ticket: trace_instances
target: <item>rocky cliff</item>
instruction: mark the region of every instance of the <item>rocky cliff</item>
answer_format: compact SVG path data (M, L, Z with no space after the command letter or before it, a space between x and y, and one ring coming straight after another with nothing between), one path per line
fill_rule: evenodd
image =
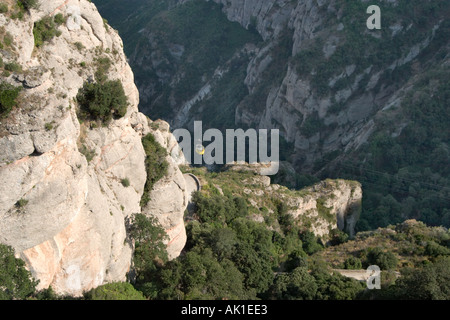
M245 83L251 95L262 95L258 106L251 106L256 99L245 99L236 107L235 123L265 128L278 127L287 141L293 143L295 155L292 160L298 170L314 172L324 157L333 160L339 155L358 150L381 125L377 120L392 117L391 110L400 107L405 94L417 80L414 76L425 66L440 65L439 58L433 55L440 47L446 50L446 41L442 41L442 37L449 32L444 17L449 8L444 2L435 3L435 7L440 7L441 13L434 12L433 3L416 4L416 9L424 15L422 23L408 10L414 3L398 0L381 3L382 30L369 30L366 26L368 4L364 1L312 0L298 1L272 0L213 0L223 5L223 11L231 21L238 21L244 28L254 27L265 41L255 52L248 65ZM407 119L402 119L391 131L397 136L407 124ZM265 88L264 93L258 90Z
M387 120L397 122L389 131L396 138L408 124L408 119L396 119L397 111L411 87L418 82L418 76L431 68L448 64L448 25L445 21L449 11L448 1L380 1L382 25L381 30L369 30L366 25L368 5L366 1L318 0L291 1L285 0L214 0L219 6L215 7L201 0L181 1L165 1L158 7L134 3L129 6L139 7L139 15L128 8L126 22L118 19L111 11L121 1L107 0L99 4L102 10L120 30L124 37L132 68L147 71L138 78L138 86L143 98L141 108L147 112L160 112L161 117L178 127L190 127L194 119L202 119L205 126L279 128L282 136L291 146L289 160L298 172L317 173L325 167L329 168L352 152L356 151L376 133L383 129L383 123ZM188 26L189 35L196 44L194 49L171 26ZM203 17L220 9L227 16L228 24L216 17L217 23L213 24ZM196 28L194 21L202 21L208 28ZM171 107L161 112L160 103ZM257 33L260 37L250 37L247 32ZM242 29L234 29L234 23L239 23ZM226 43L228 34L232 41Z
M141 140L144 135L152 132L165 148L174 149L174 139L167 128L163 131L149 128L152 121L138 111L139 97L133 75L122 49L122 42L116 31L106 24L92 2L84 0L39 1L39 7L22 13L22 18L14 18L16 1L8 1L9 12L0 15L0 28L10 39L10 46L2 50L3 63L21 66L10 73L4 73L1 80L22 88L17 105L6 118L0 120L0 242L13 246L17 254L25 260L34 277L40 280L39 288L45 288L51 285L57 293L75 295L107 282L123 281L130 268L132 249L127 238L125 221L133 214L141 212L140 201L146 180L145 155ZM111 62L106 76L122 83L128 102L126 115L104 126L89 125L77 117L76 94L85 81L91 81L101 59ZM155 196L151 195L152 203L142 212L156 214L170 235L168 250L171 257L178 256L184 244L183 214L187 204L184 180L174 160L168 155L169 173L155 187ZM35 24L47 17L57 17L63 18L55 36L38 47L33 32ZM160 198L160 191L171 198ZM157 212L151 209L159 207ZM129 183L122 183L125 178Z

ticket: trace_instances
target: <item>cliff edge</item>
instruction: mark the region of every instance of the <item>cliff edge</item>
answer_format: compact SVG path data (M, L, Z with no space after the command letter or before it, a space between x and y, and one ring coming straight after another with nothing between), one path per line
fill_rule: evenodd
M9 11L0 15L1 36L8 37L9 46L1 49L4 65L17 66L2 74L2 82L21 89L16 105L8 115L0 120L0 242L12 246L20 257L25 260L34 277L40 281L38 289L51 286L58 294L79 295L84 291L109 282L124 281L132 260L132 247L126 240L126 221L132 214L141 212L140 202L146 180L145 154L141 138L152 132L166 149L175 147L169 130L150 129L152 121L138 111L139 97L132 72L124 54L121 39L99 14L94 4L86 0L52 1L39 1L37 7L26 10L16 7L15 1L8 1ZM124 116L102 125L81 120L77 113L77 94L84 83L93 81L100 69L109 80L119 80L123 87L128 105ZM184 245L185 235L182 217L187 204L184 179L174 160L168 155L169 173L155 187L155 195L150 198L158 199L159 189L172 196L171 208L164 207L157 212L163 226L168 230L181 225L170 239L169 251L171 257L177 256ZM174 215L167 222L166 215ZM159 206L157 199L152 204Z

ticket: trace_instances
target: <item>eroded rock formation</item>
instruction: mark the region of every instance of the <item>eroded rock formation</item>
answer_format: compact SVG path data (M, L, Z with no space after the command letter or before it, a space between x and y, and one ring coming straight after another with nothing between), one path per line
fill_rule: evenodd
M55 1L40 1L38 9L25 13L22 20L14 20L0 13L0 26L13 37L13 49L2 57L6 63L14 61L22 66L22 71L14 73L4 80L16 86L23 86L18 105L0 125L0 242L13 246L17 254L25 260L34 277L40 280L38 289L50 286L59 294L79 295L84 291L105 283L125 280L132 259L132 249L126 239L125 219L141 211L140 202L146 179L145 154L140 138L151 132L158 137L162 145L172 150L176 144L169 131L150 130L151 119L138 112L139 97L133 75L122 49L122 42L116 31L105 23L92 2L85 0ZM127 114L105 126L90 126L77 118L76 94L83 83L93 78L100 58L108 58L111 63L107 75L110 80L121 80L128 100ZM169 249L171 257L176 257L184 246L185 238L183 215L186 205L184 179L175 161L169 156L169 174L162 179L151 196L159 211L143 210L149 214L156 214L170 235ZM60 13L64 16L66 22L57 28L62 33L37 49L34 42L33 24L45 17L51 17ZM160 198L160 190L171 198ZM120 182L128 178L129 187Z

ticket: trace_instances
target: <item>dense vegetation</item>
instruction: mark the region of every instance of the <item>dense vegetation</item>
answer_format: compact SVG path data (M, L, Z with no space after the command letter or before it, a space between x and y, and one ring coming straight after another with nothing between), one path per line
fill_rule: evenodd
M49 41L55 37L61 36L61 31L57 28L65 21L61 13L60 13L52 17L47 16L36 22L35 22L33 30L35 45L37 48L41 47L44 43Z
M17 3L19 6L20 7L24 9L29 11L31 9L36 9L38 6L39 5L37 0L18 0Z
M35 293L38 282L32 279L31 273L26 269L24 261L15 257L13 248L2 244L0 244L0 300L26 299Z
M319 264L309 267L315 270L311 276L308 271L307 251L311 254L322 248L318 243L318 239L308 232L301 233L298 229L286 226L281 233L269 230L265 224L248 219L248 210L246 202L243 198L230 195L195 193L194 200L196 207L195 212L198 218L187 225L188 240L184 254L175 260L167 262L159 267L155 273L151 265L153 278L146 286L140 285L145 295L149 297L163 299L251 299L260 298L271 299L281 298L314 299L354 298L364 287L358 282L330 273L327 267ZM311 288L307 285L312 282Z
M98 287L89 291L84 294L84 299L87 300L146 300L142 293L134 288L130 283L123 282L121 283L116 283L106 284Z
M149 134L142 138L142 142L146 156L145 164L146 168L147 177L143 195L141 198L141 206L145 206L150 199L150 193L153 188L154 184L164 176L167 172L168 167L168 163L166 159L167 153L166 149L164 148L157 142L152 134Z
M152 275L144 286L141 282L139 287L147 297L162 299L332 299L449 299L448 290L449 276L450 234L446 228L431 228L419 222L409 222L372 232L358 234L355 240L343 238L324 247L312 233L285 226L281 232L268 229L266 224L249 220L247 204L242 198L207 192L195 194L197 220L193 220L187 225L188 241L183 253L179 258L168 262L151 265ZM383 271L381 291L366 291L364 284L332 272L331 268L361 269L373 264L379 265ZM400 270L402 275L398 280L390 270ZM417 285L422 289L420 293L415 289Z
M123 117L126 113L127 109L127 98L124 91L123 86L120 80L108 80L103 82L97 82L93 83L89 82L85 82L77 95L77 100L80 106L79 115L80 119L97 120L107 125L113 118L115 119Z
M6 117L17 103L17 99L19 94L21 90L21 87L16 87L9 84L5 82L1 82L3 83L0 83L0 119Z
M345 239L324 246L312 233L285 226L280 232L272 230L264 223L251 220L246 205L242 198L213 194L195 194L196 212L201 212L202 220L192 220L187 224L188 241L182 255L174 260L168 262L165 247L166 234L156 220L141 214L135 214L129 224L128 231L129 240L134 243L133 269L129 276L130 283L116 283L104 285L85 293L81 299L92 300L192 299L275 299L292 300L413 299L449 299L450 267L450 231L441 227L431 228L420 222L410 221L383 229L359 233L354 240ZM51 288L39 292L35 291L35 283L25 269L21 260L15 259L11 248L3 246L0 262L6 265L1 269L0 284L2 288L16 288L3 291L2 299L11 299L13 291L17 299L29 298L42 300L51 299L74 299L55 295ZM365 268L373 263L382 268L382 290L366 290L366 284L340 275L332 270L336 268L357 269ZM218 221L211 218L217 215L222 218ZM393 271L401 271L398 278ZM216 206L217 200L222 205Z

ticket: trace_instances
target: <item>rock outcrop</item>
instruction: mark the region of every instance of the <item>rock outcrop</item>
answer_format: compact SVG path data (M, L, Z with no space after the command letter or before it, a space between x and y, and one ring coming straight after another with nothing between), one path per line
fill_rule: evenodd
M186 164L184 157L175 137L170 133L169 126L166 122L160 121L153 122L158 129L153 132L156 141L168 150L168 154L166 159L169 164L168 173L154 185L149 203L142 209L142 213L157 217L159 222L165 230L169 238L167 244L167 252L170 259L178 257L186 243L187 237L184 222L184 212L188 205L191 190L187 188L185 179L178 166L181 164Z
M355 235L355 225L358 220L361 209L362 191L361 185L357 182L344 180L325 180L313 186L303 190L304 196L300 197L288 197L288 206L292 208L288 211L295 219L315 221L312 224L312 231L318 236L327 236L330 230L337 228L346 232L352 237Z
M34 277L40 281L38 289L50 286L59 294L79 295L84 291L105 283L125 280L130 267L133 249L126 240L125 220L132 215L141 212L140 202L146 180L145 153L140 139L150 132L159 137L160 143L171 151L178 146L170 132L150 129L151 120L138 111L139 97L132 72L124 55L122 41L115 30L106 24L91 1L83 0L58 0L54 1L39 1L39 8L25 13L23 19L13 19L5 14L0 14L0 25L12 38L12 49L3 55L4 63L15 62L23 68L2 80L23 88L17 105L6 119L0 119L0 242L12 246L18 255L25 260ZM110 80L121 80L128 100L127 114L105 126L88 125L77 118L75 96L83 83L93 78L100 58L111 61L107 75ZM185 182L177 164L184 160L181 153L177 159L167 158L170 162L169 174L160 181L151 195L154 202L143 212L156 215L170 235L169 250L172 258L179 254L185 242L183 215L186 205ZM36 49L33 34L33 24L43 18L54 16L61 13L66 21L57 28L62 33ZM129 187L120 182L128 178ZM158 206L158 211L151 211L152 205Z
M279 209L275 203L279 202L285 204L285 213L291 215L294 223L305 230L309 230L326 242L330 239L330 232L335 229L343 230L351 236L355 236L355 227L360 215L363 194L361 184L356 181L337 179L328 179L299 190L292 190L284 186L271 182L271 177L259 175L257 167L243 164L229 165L225 172L215 173L213 177L204 171L205 177L201 171L197 170L195 172L201 180L205 190L215 189L223 195L222 189L232 190L233 195L244 197L249 205L251 219L264 223L272 228L279 229L280 225L272 221L279 219Z

